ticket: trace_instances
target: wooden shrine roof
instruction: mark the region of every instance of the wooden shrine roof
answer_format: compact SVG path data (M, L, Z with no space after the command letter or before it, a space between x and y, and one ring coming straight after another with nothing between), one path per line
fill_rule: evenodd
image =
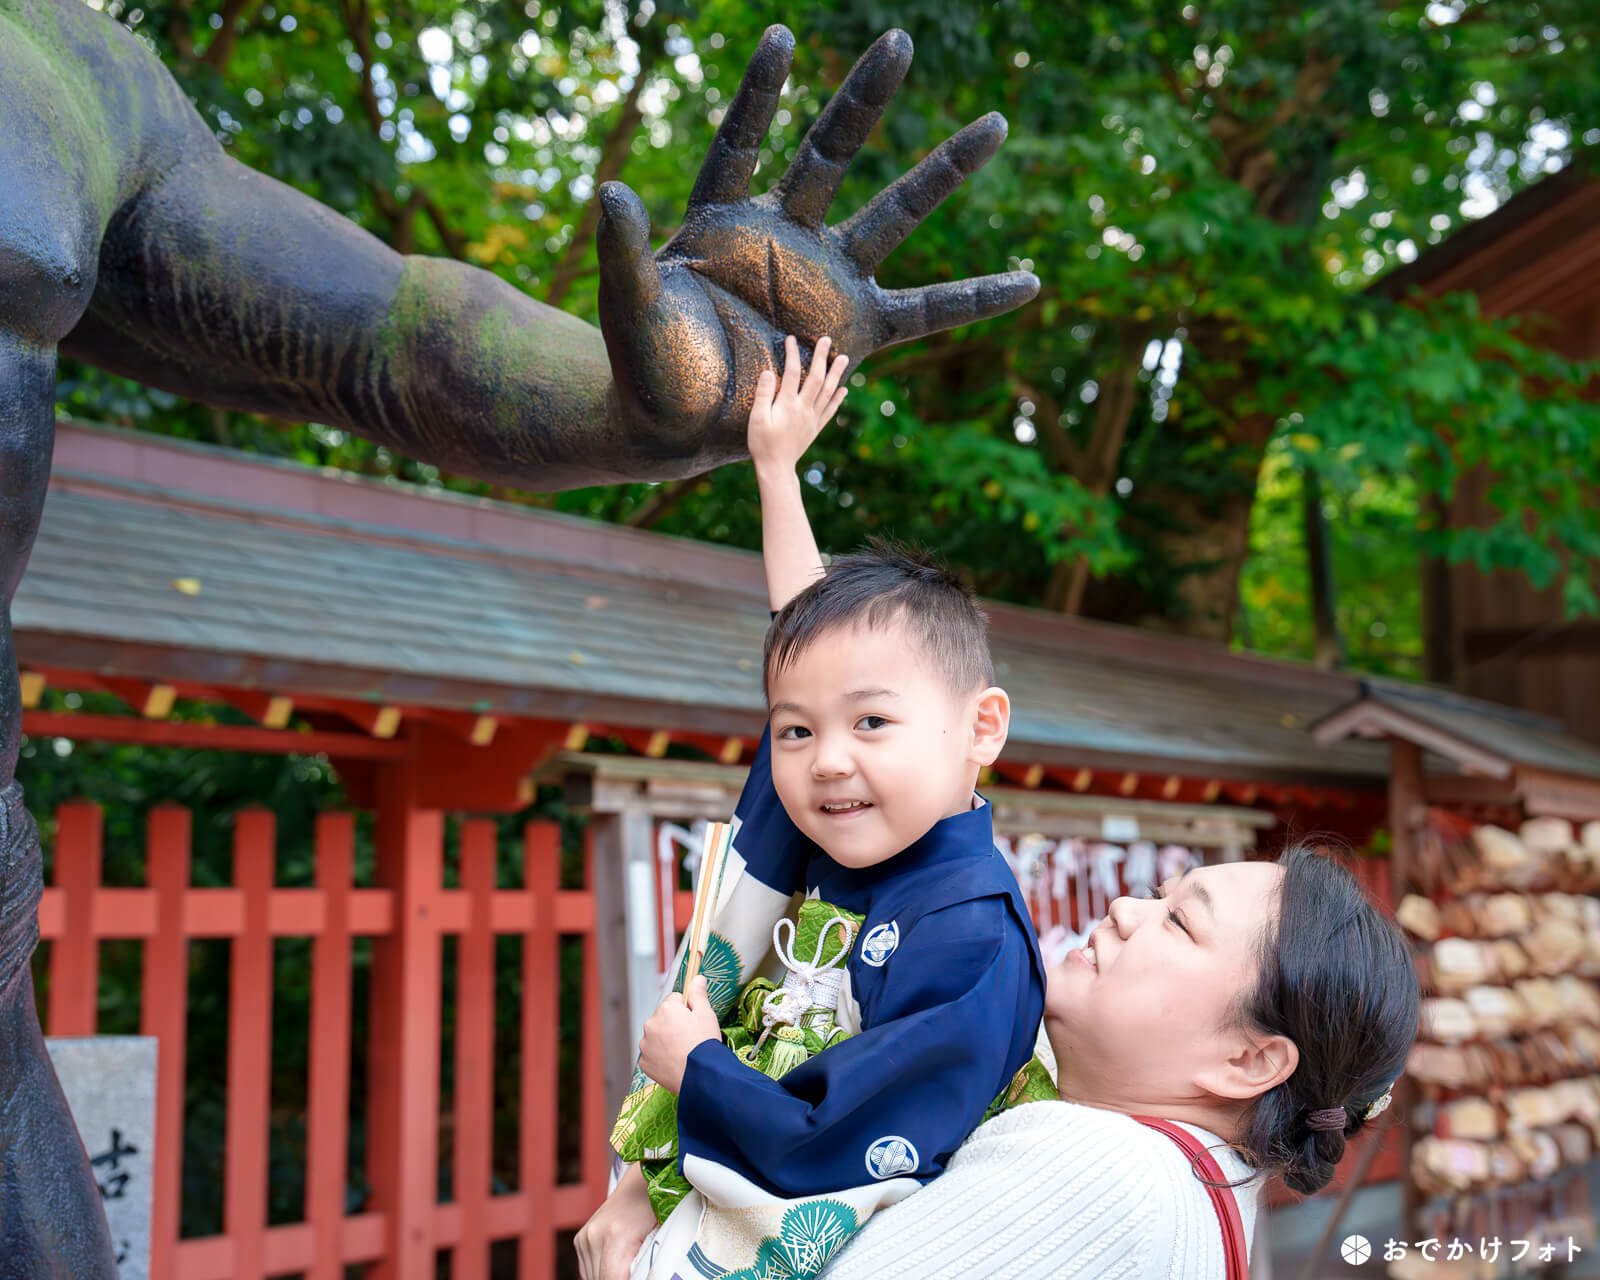
M1569 359L1600 358L1600 315L1594 300L1600 276L1600 180L1593 172L1600 155L1590 149L1564 169L1529 186L1482 219L1467 224L1408 264L1391 270L1370 288L1374 294L1398 299L1414 287L1431 297L1455 291L1474 291L1484 314L1494 316L1542 316L1551 324L1546 340Z
M765 717L758 661L768 613L759 558L751 553L144 434L62 422L41 530L13 611L20 663L114 677L456 710L713 734L756 735ZM1309 726L1360 696L1357 677L1229 652L1215 645L991 604L994 660L1016 708L1006 759L1044 766L1113 768L1221 778L1372 788L1386 776L1383 744L1356 739L1319 745ZM1457 698L1486 715L1498 709Z
M1515 708L1505 707L1434 687L1406 685L1392 680L1366 679L1360 697L1319 724L1313 731L1320 741L1338 741L1350 735L1391 735L1409 739L1478 776L1504 778L1519 768L1600 780L1600 749L1568 736L1558 721Z

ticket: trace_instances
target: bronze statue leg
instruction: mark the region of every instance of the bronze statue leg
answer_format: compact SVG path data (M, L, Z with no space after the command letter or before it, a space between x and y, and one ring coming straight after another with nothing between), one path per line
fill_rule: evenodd
M36 940L42 864L37 828L24 808L14 773L21 733L20 699L9 604L23 572L37 527L46 489L53 437L55 350L0 327L0 585L4 592L4 615L0 619L0 1280L114 1280L117 1269L96 1181L45 1050L36 1016L29 962ZM18 276L15 258L0 254L0 296L17 302L22 291L8 282ZM50 310L48 299L41 299L33 318Z
M23 720L9 606L26 566L44 503L53 446L56 344L82 314L94 287L99 233L109 196L93 146L83 145L83 120L69 91L56 92L50 62L40 46L19 37L0 3L0 86L50 87L34 108L8 111L4 118L0 198L0 1280L114 1280L117 1270L96 1181L46 1052L35 1011L29 961L37 939L37 910L42 883L39 837L14 778Z

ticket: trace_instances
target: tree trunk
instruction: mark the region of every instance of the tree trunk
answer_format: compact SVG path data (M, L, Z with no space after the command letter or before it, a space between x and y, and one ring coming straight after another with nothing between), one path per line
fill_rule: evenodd
M1234 418L1234 405L1254 400L1259 374L1249 351L1215 330L1204 334L1198 324L1190 325L1184 376L1200 380L1202 401L1221 415L1238 484L1219 497L1204 498L1180 491L1162 495L1172 528L1153 537L1157 553L1183 575L1176 591L1181 616L1145 620L1147 624L1224 642L1231 642L1238 611L1239 574L1249 549L1250 522L1261 462L1277 416L1289 406L1270 405ZM1312 117L1342 64L1339 56L1331 55L1306 62L1273 110L1263 111L1260 95L1274 91L1256 85L1254 110L1233 109L1232 97L1240 88L1213 90L1217 108L1210 117L1208 128L1221 153L1219 168L1251 194L1257 214L1283 226L1314 224L1338 137L1327 135L1320 147L1287 158L1280 153L1276 132L1292 120ZM1208 386L1206 368L1232 371ZM1188 89L1178 99L1193 106Z
M1323 670L1330 670L1346 664L1346 652L1337 622L1336 593L1326 519L1322 507L1322 494L1318 472L1308 467L1303 473L1302 511L1305 543L1311 592L1312 615L1314 630L1314 665Z
M1184 575L1176 590L1183 615L1176 619L1148 620L1146 624L1228 644L1232 640L1239 599L1239 574L1249 548L1250 523L1255 494L1253 490L1229 494L1216 504L1187 501L1179 494L1169 507L1183 526L1161 541L1164 554Z
M1158 501L1164 517L1151 539L1159 557L1180 577L1175 589L1176 609L1163 618L1141 618L1142 624L1227 643L1232 640L1239 599L1239 575L1249 550L1251 516L1266 446L1273 433L1275 420L1269 413L1258 413L1226 422L1227 449L1219 464L1227 484L1203 494L1186 489L1162 486ZM1202 343L1194 355L1197 366L1206 360L1245 366L1245 376L1202 386L1205 402L1223 406L1237 403L1254 381L1246 363L1231 352L1209 353ZM1209 436L1218 429L1215 423L1202 429Z
M1143 351L1149 340L1149 328L1142 325L1125 330L1119 340L1114 364L1100 378L1099 409L1086 459L1088 471L1077 478L1096 497L1105 497L1115 482L1127 429L1142 398L1138 377ZM1056 564L1046 589L1045 607L1074 615L1080 613L1091 570L1088 561L1082 558Z

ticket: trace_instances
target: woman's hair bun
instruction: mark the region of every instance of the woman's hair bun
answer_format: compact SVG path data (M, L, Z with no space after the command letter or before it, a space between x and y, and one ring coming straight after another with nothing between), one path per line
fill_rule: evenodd
M1283 854L1278 918L1261 938L1258 981L1240 1005L1244 1024L1260 1035L1283 1035L1298 1047L1298 1063L1292 1075L1257 1098L1247 1116L1241 1145L1256 1168L1279 1173L1290 1189L1309 1196L1328 1184L1350 1138L1363 1129L1368 1109L1400 1075L1417 1031L1420 994L1408 945L1397 926L1369 901L1356 879L1332 857L1301 844ZM1346 1122L1339 1127L1313 1128L1311 1116L1343 1104Z

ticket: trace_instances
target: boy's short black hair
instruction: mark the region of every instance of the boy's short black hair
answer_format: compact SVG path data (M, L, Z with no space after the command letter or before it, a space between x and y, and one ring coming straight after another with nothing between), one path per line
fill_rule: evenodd
M790 600L775 616L766 635L764 658L765 682L788 665L822 634L839 627L860 623L875 629L903 619L935 668L958 695L994 684L994 676L988 641L988 621L968 586L929 553L876 537L860 551L835 557L820 577Z

